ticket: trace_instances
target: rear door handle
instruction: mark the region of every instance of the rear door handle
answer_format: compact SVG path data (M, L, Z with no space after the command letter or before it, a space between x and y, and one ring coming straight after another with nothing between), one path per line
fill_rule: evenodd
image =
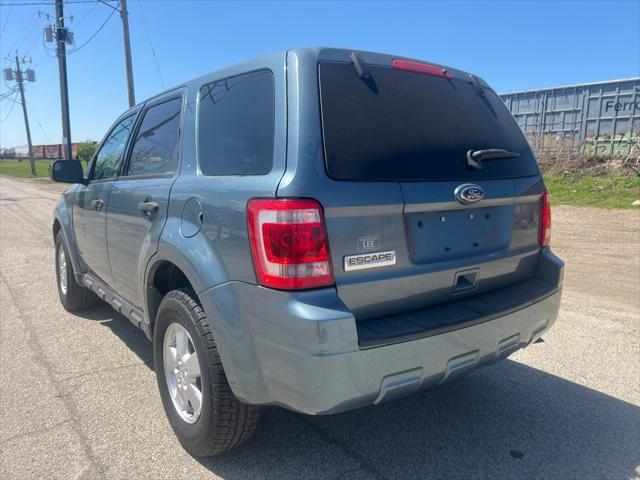
M141 211L146 214L151 214L157 212L159 208L159 206L158 202L152 201L146 201L144 202L138 203L137 208Z
M96 210L102 210L104 203L101 199L96 199L91 201L91 206Z

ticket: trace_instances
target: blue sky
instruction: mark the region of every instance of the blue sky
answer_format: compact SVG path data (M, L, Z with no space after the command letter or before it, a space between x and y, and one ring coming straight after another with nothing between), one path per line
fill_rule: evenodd
M480 74L500 93L527 89L640 76L640 1L496 2L240 2L128 0L136 96L139 101L163 89L218 68L267 53L294 47L320 45L386 52L450 65ZM87 45L68 56L72 140L100 139L114 119L128 107L120 19L116 13ZM18 51L31 57L38 80L26 89L34 144L61 142L58 66L50 44L42 45L42 28L49 22L37 12L54 13L51 0L0 0L0 51L3 69L11 65L3 58ZM65 13L74 17L70 23L78 46L85 42L108 17L112 9L100 3L72 3L67 3ZM0 146L26 145L21 107L8 100L0 101ZM7 83L0 80L0 94L8 91ZM41 4L21 6L11 4L36 2Z

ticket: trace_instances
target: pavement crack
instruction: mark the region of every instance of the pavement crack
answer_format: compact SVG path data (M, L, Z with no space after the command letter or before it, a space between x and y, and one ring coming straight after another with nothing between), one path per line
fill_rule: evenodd
M73 420L70 419L57 423L49 427L41 429L16 434L0 440L0 445L6 444L16 439L25 437L32 436L48 432L54 430L59 427L70 423Z

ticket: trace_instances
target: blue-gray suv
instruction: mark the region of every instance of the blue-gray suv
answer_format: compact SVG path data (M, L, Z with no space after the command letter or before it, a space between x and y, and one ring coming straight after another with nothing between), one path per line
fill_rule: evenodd
M276 405L307 414L330 414L384 402L449 380L478 367L495 362L538 340L557 320L564 265L550 250L550 206L542 177L531 148L499 96L479 77L456 69L384 54L309 47L270 55L197 78L136 105L118 118L102 141L84 173L78 161L57 161L52 167L52 179L73 184L63 194L55 210L53 224L59 297L66 310L86 309L99 297L133 322L152 340L158 385L168 419L185 450L196 456L215 455L238 445L254 432L260 405Z

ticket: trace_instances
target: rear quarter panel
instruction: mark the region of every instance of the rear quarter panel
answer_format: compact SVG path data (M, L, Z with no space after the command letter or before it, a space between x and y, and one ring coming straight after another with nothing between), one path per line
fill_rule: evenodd
M172 187L167 221L160 240L158 252L151 262L149 272L155 263L165 260L170 261L180 267L198 292L232 280L256 283L248 240L246 217L246 204L253 197L273 197L286 165L286 76L285 53L264 57L258 60L230 67L199 78L188 84L186 114L182 137L183 144L180 175ZM267 175L231 175L209 176L203 175L198 167L197 150L197 121L199 90L204 84L258 70L269 70L274 76L275 104L273 167Z

